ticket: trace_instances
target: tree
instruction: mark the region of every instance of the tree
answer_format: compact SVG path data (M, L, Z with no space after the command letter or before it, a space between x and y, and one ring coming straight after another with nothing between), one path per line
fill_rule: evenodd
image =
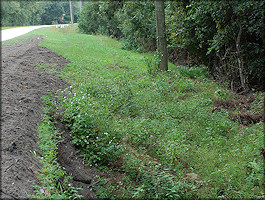
M211 75L218 80L228 86L229 85L234 92L241 92L246 91L252 87L265 90L265 34L264 17L265 2L252 0L244 1L201 1L191 0L192 1L181 0L177 1L167 1L166 11L165 9L166 17L167 32L170 49L168 49L171 58L180 58L187 64L193 65L203 64L208 67Z
M165 18L164 7L165 9L164 1L162 0L155 0L156 19L157 40L157 48L160 60L159 67L160 70L163 71L167 71L168 69L168 62L167 47L167 43L165 35L166 31L165 24Z
M29 1L2 1L1 4L1 25L4 26L12 26L31 25L35 25L39 23L40 19L40 11L38 7L38 3L37 2L32 0L27 0Z
M65 13L65 9L63 5L63 2L55 1L40 1L39 4L40 9L42 9L41 20L41 24L54 24L61 23L63 13L64 15ZM69 7L69 4L66 5Z

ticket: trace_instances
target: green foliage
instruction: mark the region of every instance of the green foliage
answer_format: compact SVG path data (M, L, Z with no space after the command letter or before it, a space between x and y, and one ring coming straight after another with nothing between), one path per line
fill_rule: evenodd
M265 187L264 176L264 164L263 162L254 160L253 162L250 162L248 167L249 171L249 175L248 179L252 181L255 186L264 187Z
M69 183L69 176L66 176L66 172L62 168L57 161L57 144L61 139L61 134L57 131L55 129L53 121L53 117L50 115L54 112L55 106L53 101L51 101L51 93L47 96L43 96L43 100L46 105L43 116L42 121L38 128L39 134L39 139L38 143L42 156L38 158L43 165L39 174L38 175L39 184L34 186L35 190L35 195L30 196L33 198L50 199L57 199L55 198L66 199L70 198L73 199L78 199L82 197L77 193L80 188L76 188Z
M183 66L179 66L178 69L181 75L186 77L193 78L206 78L209 74L208 68L206 66L202 66L198 67L197 66L189 67Z
M218 78L222 80L228 80L239 83L238 56L236 46L236 41L238 37L240 26L242 26L242 34L240 38L240 42L242 61L245 67L244 73L247 78L247 82L252 85L259 84L261 89L264 84L265 61L263 56L264 52L264 15L265 3L260 1L244 1L230 2L224 1L220 2L214 1L191 1L187 6L180 2L169 2L166 14L167 29L170 43L172 48L184 49L193 58L199 59L200 62L208 66L211 72Z
M160 172L154 171L146 171L148 172L144 173L144 177L142 181L141 182L141 186L137 187L133 197L138 198L145 198L150 199L148 198L168 199L176 199L194 197L191 190L191 186L185 183L178 180L177 181L175 176L170 175L164 171Z
M260 112L260 114L265 112L264 109L265 93L263 92L264 93L260 92L256 92L258 93L254 93L255 100L254 101L250 106L251 106L251 111L254 113L259 114Z
M157 74L157 73L159 69L159 65L160 59L157 53L156 54L155 52L154 57L153 59L146 58L145 61L147 66L147 70L148 74L153 75Z
M137 185L132 194L133 198L140 199L151 199L155 198L162 199L176 199L181 198L196 197L192 190L192 185L184 182L185 181L178 180L176 176L172 175L168 170L163 168L161 164L157 164L148 157L142 158L145 155L141 155L133 150L134 149L125 149L124 162L123 167L126 174L127 174L131 181L136 181ZM130 150L131 153L128 153L128 150Z
M119 27L123 34L124 40L123 49L135 49L141 51L146 51L155 50L156 42L156 36L155 13L155 9L153 1L147 1L126 1L121 9L117 12L117 16L120 22Z
M69 1L36 1L29 0L25 1L1 1L1 26L23 26L30 25L45 24L70 23L70 16ZM77 20L80 8L79 7L79 2L73 1L74 13L75 23ZM63 13L64 15L65 13L64 20L62 20Z
M153 50L155 49L156 35L155 22L154 5L152 1L134 1L136 2L128 1L121 2L119 1L101 1L93 2L93 1L86 4L83 9L80 16L79 23L79 27L82 32L90 34L95 34L97 33L105 35L113 36L117 38L123 37L123 49L132 49L140 51Z
M84 5L84 6L80 15L79 22L79 29L84 33L93 34L98 33L104 35L114 36L118 38L122 35L118 27L118 20L116 16L115 17L115 13L122 4L118 1L97 1L95 2L91 1Z
M41 19L39 23L42 24L51 24L66 23L70 23L71 20L70 11L69 1L39 1L38 4L40 9L41 15ZM74 21L75 22L77 22L77 20L79 13L79 2L73 1ZM64 20L62 20L63 13L64 15L65 13Z
M100 19L99 12L99 8L100 2L90 2L86 4L85 5L80 15L79 24L79 28L81 31L82 32L90 34L96 33L99 29L101 26L102 28L104 23L105 25L105 23L101 17ZM102 29L101 30L102 32Z
M36 1L2 1L1 4L1 26L19 26L24 25L22 26L29 25L35 25L39 23L40 17L39 9L38 4Z
M73 138L73 143L78 146L82 147L82 156L89 161L91 165L99 162L104 163L108 163L112 159L118 156L118 151L119 147L118 143L119 139L118 135L109 126L109 125L105 122L111 118L111 114L106 106L104 107L99 104L95 104L89 96L96 97L105 95L103 92L97 91L93 88L85 86L80 88L76 91L73 91L73 95L66 90L64 93L67 92L68 94L67 98L61 98L61 104L63 104L63 108L65 113L63 121L71 128L71 135Z

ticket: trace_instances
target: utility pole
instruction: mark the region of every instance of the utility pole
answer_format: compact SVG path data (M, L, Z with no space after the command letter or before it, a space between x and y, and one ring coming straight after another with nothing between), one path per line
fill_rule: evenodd
M168 69L168 64L167 45L166 36L165 19L165 15L164 10L165 6L164 4L164 0L155 0L156 19L156 23L157 41L157 48L160 60L159 67L160 70L163 71L167 71Z
M74 22L73 8L72 0L69 0L70 10L71 20L71 24L75 23Z
M84 0L80 0L80 13L82 10L82 8L84 4Z

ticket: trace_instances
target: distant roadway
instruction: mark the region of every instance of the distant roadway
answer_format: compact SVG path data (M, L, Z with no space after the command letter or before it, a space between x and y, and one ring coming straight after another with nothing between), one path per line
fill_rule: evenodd
M2 30L1 31L1 41L4 41L15 38L16 37L23 35L33 30L40 28L52 26L56 26L54 25L42 25L38 26L31 26L21 27L13 28Z

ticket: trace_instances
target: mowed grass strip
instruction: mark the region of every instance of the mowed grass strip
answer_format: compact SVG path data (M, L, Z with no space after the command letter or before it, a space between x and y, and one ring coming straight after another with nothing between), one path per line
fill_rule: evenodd
M214 100L229 100L233 95L216 83L206 78L206 73L196 78L197 71L191 72L186 67L177 67L170 63L168 72L148 73L150 66L156 68L153 53L139 53L131 51L122 50L120 42L104 36L88 35L77 33L74 27L63 29L47 28L40 31L36 30L34 34L42 34L48 36L40 44L67 58L71 62L60 74L64 80L68 81L72 86L57 96L61 103L57 106L64 110L63 122L71 128L74 143L82 147L82 154L90 165L105 166L113 168L117 167L137 189L133 191L126 190L125 185L121 191L137 198L150 197L148 198L165 197L169 194L173 197L190 197L190 195L203 198L207 197L214 198L225 196L229 198L250 198L264 195L263 190L264 183L262 178L263 172L262 158L260 154L260 148L264 146L263 141L263 122L246 127L228 119L228 113L224 110L214 112ZM159 166L159 179L152 178L156 171L140 167L144 163L152 163L153 167ZM165 172L177 177L171 184L161 189L159 183L172 180L160 173ZM200 181L195 182L187 178L187 174L198 174ZM178 181L189 185L183 187L174 183ZM116 192L116 197L127 196ZM186 188L181 193L180 188ZM148 158L151 162L147 162Z

